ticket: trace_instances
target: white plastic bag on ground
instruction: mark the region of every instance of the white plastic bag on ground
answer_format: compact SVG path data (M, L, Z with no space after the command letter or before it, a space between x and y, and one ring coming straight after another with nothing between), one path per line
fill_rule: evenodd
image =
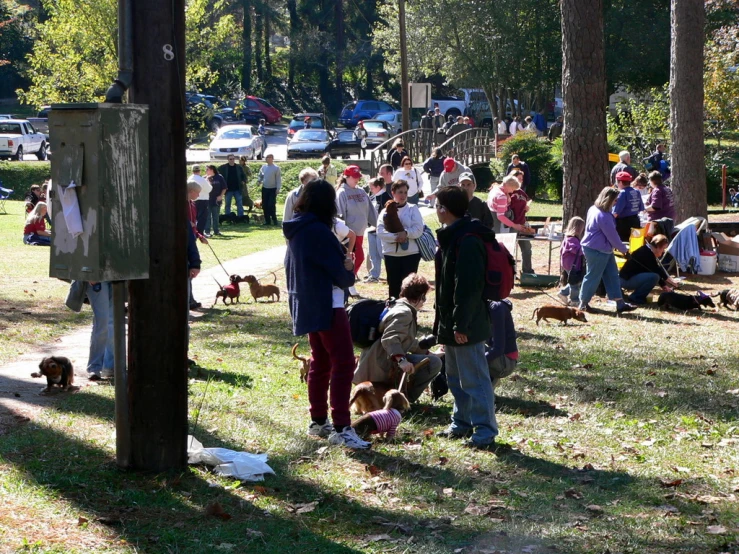
M267 454L253 454L221 448L204 448L202 444L192 436L188 436L187 448L188 458L188 463L194 464L201 463L208 465L215 466L214 471L219 474L247 481L263 481L265 474L275 474L267 463Z

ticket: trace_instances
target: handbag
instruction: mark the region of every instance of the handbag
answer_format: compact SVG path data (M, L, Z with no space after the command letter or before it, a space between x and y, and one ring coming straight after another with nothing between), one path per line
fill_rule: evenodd
M430 261L434 260L437 248L437 243L432 231L428 226L424 225L424 230L422 235L418 238L416 240L421 256L424 261Z

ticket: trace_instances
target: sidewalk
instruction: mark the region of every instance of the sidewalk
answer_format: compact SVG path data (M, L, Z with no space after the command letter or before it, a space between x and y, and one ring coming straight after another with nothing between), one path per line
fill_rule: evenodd
M89 349L90 327L85 327L61 337L50 343L28 351L12 362L0 367L0 437L7 427L36 417L42 408L52 405L55 395L66 394L57 389L51 395L43 396L38 394L46 385L46 380L32 378L30 374L38 370L38 365L43 357L52 355L68 357L75 367L75 385L79 387L93 386L98 383L88 381L86 370ZM224 262L224 266L229 274L253 275L266 283L272 283L270 272L282 268L286 247L281 246ZM202 272L193 282L193 291L195 298L204 305L199 312L191 312L191 316L195 318L202 316L204 310L212 306L219 288L214 279L224 286L228 283L227 275L220 266L216 266ZM247 283L241 283L241 303L251 299ZM198 244L199 249L208 249L208 245ZM59 310L66 310L66 306L60 305ZM281 290L286 284L278 282Z

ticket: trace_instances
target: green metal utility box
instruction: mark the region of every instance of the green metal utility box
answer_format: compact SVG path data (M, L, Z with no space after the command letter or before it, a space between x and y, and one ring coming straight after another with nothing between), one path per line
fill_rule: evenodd
M149 243L148 106L129 104L63 104L52 106L49 116L49 132L52 155L51 164L52 186L51 195L52 239L50 269L50 277L98 282L149 278Z

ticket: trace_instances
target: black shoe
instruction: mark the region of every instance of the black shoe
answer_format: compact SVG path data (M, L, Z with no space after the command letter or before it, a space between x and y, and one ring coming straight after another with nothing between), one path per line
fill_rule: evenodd
M625 302L623 302L623 303L617 306L617 313L621 313L630 312L635 310L639 308L638 307L632 304Z
M452 440L459 440L471 437L473 433L473 430L468 430L462 433L456 433L452 431L450 426L443 430L436 433L436 437L445 438Z
M92 373L88 374L88 380L91 381L100 381L101 379L101 375L98 373Z
M472 439L466 439L462 444L464 447L481 450L495 450L496 446L495 442L485 443L485 444L477 442Z
M190 303L190 310L194 310L198 309L202 307L202 304L198 302L192 302L194 303Z

